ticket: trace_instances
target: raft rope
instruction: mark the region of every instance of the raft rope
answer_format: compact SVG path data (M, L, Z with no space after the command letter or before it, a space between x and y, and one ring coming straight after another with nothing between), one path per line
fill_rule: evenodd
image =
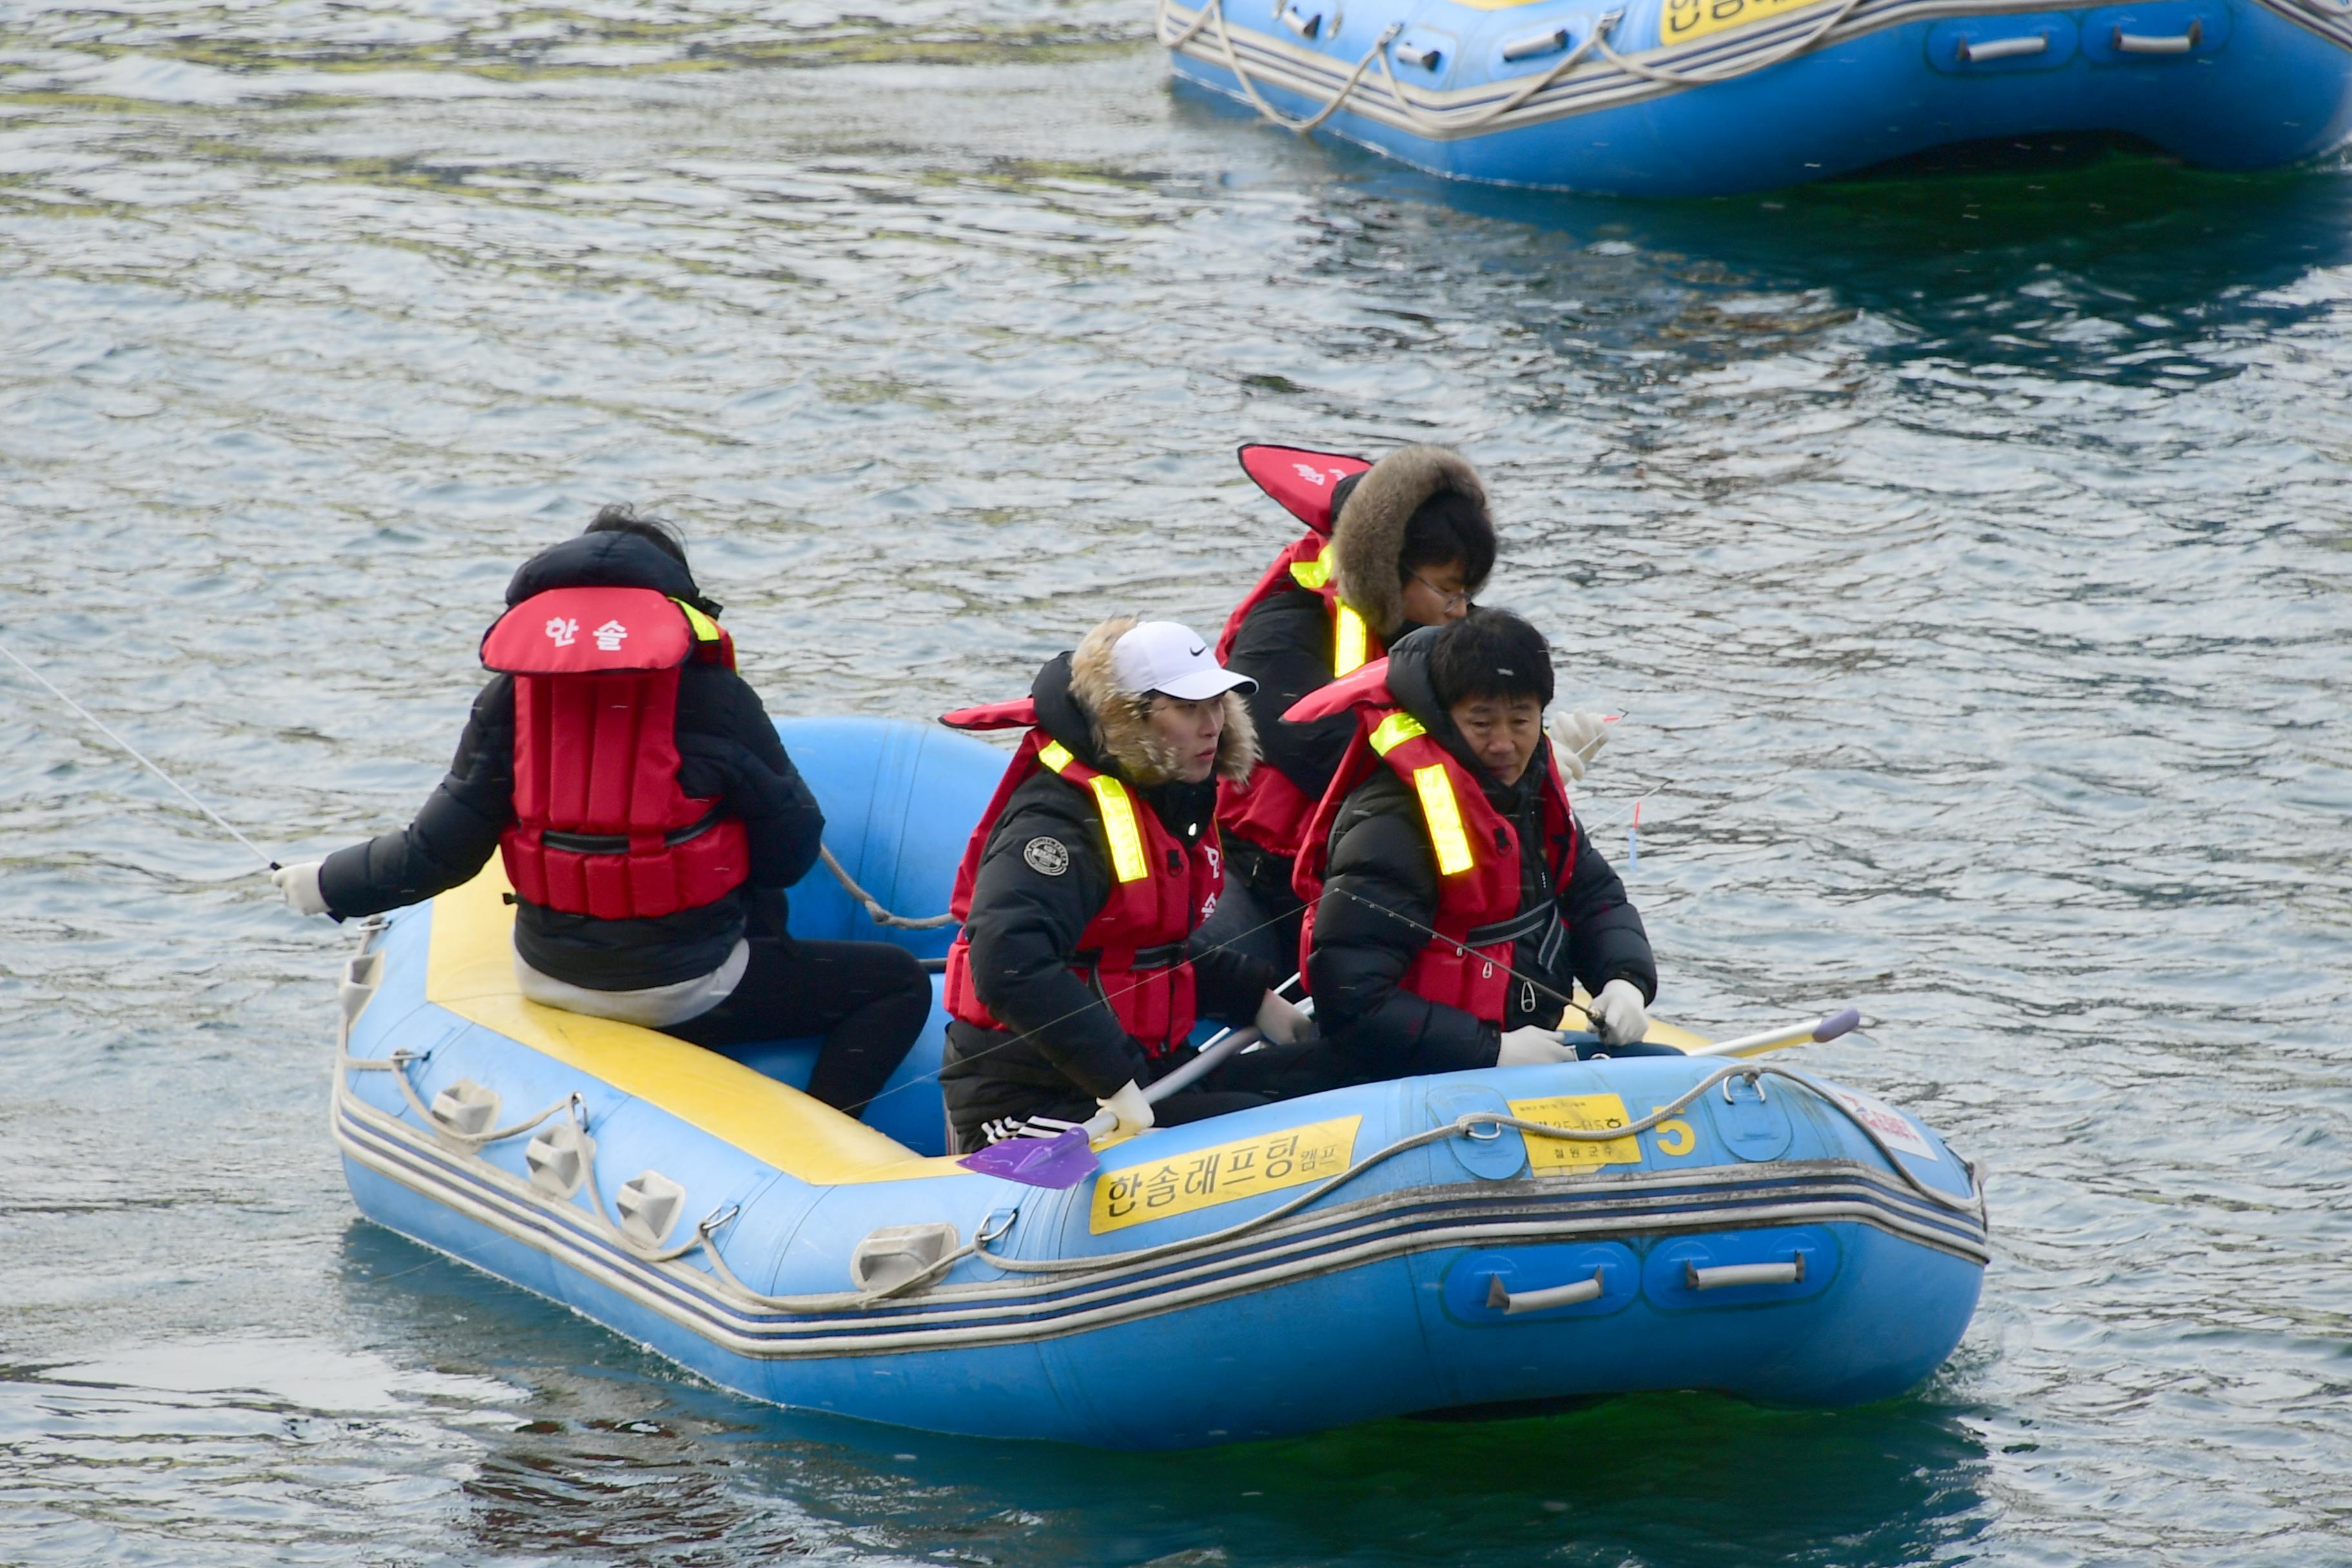
M820 843L820 853L823 862L851 899L862 905L876 924L891 928L914 931L937 929L959 922L951 911L930 917L907 917L890 911L873 895L857 883L839 862L828 847Z
M1223 1246L1305 1208L1381 1163L1420 1147L1459 1136L1486 1141L1510 1127L1526 1136L1576 1142L1603 1142L1633 1138L1670 1120L1720 1084L1728 1100L1730 1079L1748 1079L1762 1096L1761 1078L1780 1077L1801 1085L1837 1110L1864 1133L1908 1187L1933 1204L1965 1217L1982 1218L1983 1198L1971 1175L1969 1194L1958 1198L1924 1183L1908 1169L1874 1128L1808 1075L1773 1064L1740 1064L1722 1068L1650 1115L1616 1129L1565 1129L1497 1111L1466 1111L1449 1123L1399 1139L1335 1176L1257 1215L1215 1232L1128 1252L1079 1258L1023 1260L989 1251L978 1237L970 1250L982 1262L1010 1273L1076 1274L1091 1269L1129 1267Z
M1391 24L1358 62L1335 96L1309 119L1290 121L1266 102L1240 64L1223 16L1223 0L1209 0L1192 26L1171 47L1180 47L1212 13L1215 15L1217 41L1226 64L1253 105L1271 122L1303 137L1318 127L1346 102L1375 58L1381 59L1385 70L1385 49L1405 26L1402 20ZM1163 12L1167 0L1160 0Z
M1867 0L1846 0L1808 32L1761 55L1741 58L1727 69L1691 73L1650 65L1617 51L1607 37L1624 18L1623 9L1604 13L1585 37L1548 69L1496 103L1469 114L1451 117L1436 114L1412 100L1395 75L1389 49L1406 24L1391 23L1359 61L1333 97L1310 117L1293 121L1270 105L1242 65L1228 28L1222 0L1205 0L1189 25L1163 44L1171 51L1181 50L1214 18L1216 47L1247 99L1265 121L1301 136L1313 132L1338 111L1356 91L1370 66L1377 60L1394 104L1410 124L1424 132L1453 135L1475 130L1515 111L1578 67L1595 48L1608 62L1632 75L1658 84L1687 88L1719 84L1778 64L1815 47L1854 15ZM1166 32L1169 0L1158 0L1158 31ZM2352 12L2352 0L2315 0L2319 4Z
M1659 84L1682 87L1701 87L1723 82L1776 65L1815 47L1861 8L1867 0L1846 0L1809 32L1761 55L1740 59L1729 68L1706 73L1678 71L1664 68L1654 67L1619 53L1608 43L1606 35L1624 17L1622 10L1606 13L1595 26L1593 37L1603 58L1622 70Z
M604 1204L595 1173L593 1140L583 1151L582 1185L588 1189L604 1240L645 1264L668 1264L701 1249L721 1292L753 1309L809 1316L866 1309L907 1296L971 1258L1005 1273L1075 1277L1081 1285L1090 1272L1110 1277L1147 1263L1221 1248L1299 1212L1381 1164L1412 1151L1458 1136L1488 1142L1508 1127L1528 1137L1587 1143L1621 1141L1654 1129L1720 1086L1727 1100L1732 1079L1746 1079L1762 1095L1762 1078L1780 1077L1805 1088L1855 1125L1912 1192L1948 1212L1981 1221L1984 1202L1971 1166L1953 1156L1970 1175L1970 1193L1958 1198L1919 1180L1872 1125L1810 1076L1777 1064L1727 1063L1650 1115L1616 1129L1561 1128L1500 1111L1465 1111L1451 1122L1396 1140L1324 1182L1257 1215L1213 1232L1142 1248L1078 1258L1020 1259L990 1249L1018 1220L1019 1205L990 1213L970 1240L925 1268L877 1290L775 1296L750 1289L730 1267L717 1244L716 1235L738 1216L740 1205L724 1205L698 1222L689 1239L667 1248L644 1247L620 1228ZM457 1133L431 1113L408 1079L407 1067L431 1055L401 1050L385 1058L355 1058L349 1051L350 1029L375 986L356 977L372 955L363 951L349 965L337 1033L338 1090L343 1071L390 1071L418 1119L435 1136L478 1158L484 1146L527 1132L567 1110L583 1132L588 1128L584 1100L576 1090L525 1121L478 1134ZM380 924L362 928L370 941Z

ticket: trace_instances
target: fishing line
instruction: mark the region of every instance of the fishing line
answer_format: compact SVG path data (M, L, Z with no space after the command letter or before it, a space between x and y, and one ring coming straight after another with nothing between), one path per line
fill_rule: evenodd
M1108 1008L1112 994L1100 991L1085 1005L960 1059L959 1064L977 1061L988 1055L1029 1039L1066 1021L1094 1010L1097 1005ZM857 1114L861 1116L885 1097L940 1079L946 1068L941 1067L876 1093L862 1104ZM1286 917L1277 915L1208 946L1203 952L1225 951L1245 938L1281 923ZM1149 982L1139 977L1116 994L1122 998ZM1304 977L1297 974L1273 988L1278 994ZM1187 960L1198 955L1188 953Z
M1406 925L1418 932L1433 938L1467 955L1467 945L1391 908L1377 903L1338 884L1326 882L1325 894L1336 893ZM1499 960L1493 960L1496 966L1511 976L1585 1016L1589 1022L1598 1023L1591 1009L1547 984Z
M268 870L278 870L279 864L245 835L118 733L6 647L0 643L0 652L59 700L175 791L261 860Z

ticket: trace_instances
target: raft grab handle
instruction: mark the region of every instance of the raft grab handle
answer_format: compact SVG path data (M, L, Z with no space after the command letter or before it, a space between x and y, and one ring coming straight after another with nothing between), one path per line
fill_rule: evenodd
M1591 1278L1554 1288L1513 1293L1507 1289L1500 1275L1490 1275L1486 1306L1509 1315L1543 1310L1591 1301L1599 1298L1604 1291L1602 1270L1596 1269Z
M1310 12L1293 3L1277 13L1280 22L1303 39L1312 41L1321 37L1325 31L1326 13L1320 9ZM1329 10L1329 33L1336 35L1341 23L1341 16L1339 7L1335 5Z
M2186 32L2179 36L2162 37L2126 33L2119 25L2112 28L2111 45L2117 53L2145 55L2183 55L2190 53L2201 43L2203 31L2201 18L2191 21Z
M1507 41L1502 47L1501 57L1503 60L1513 63L1561 51L1569 47L1570 31L1567 26L1559 26L1545 32L1522 37Z
M1799 1251L1789 1262L1728 1265L1714 1267L1703 1267L1685 1261L1685 1280L1686 1289L1696 1291L1741 1286L1800 1284L1805 1279L1804 1254Z
M1979 63L2040 54L2047 51L2050 42L2048 33L2038 34L1975 43L1965 37L1958 40L1956 58L1962 63Z

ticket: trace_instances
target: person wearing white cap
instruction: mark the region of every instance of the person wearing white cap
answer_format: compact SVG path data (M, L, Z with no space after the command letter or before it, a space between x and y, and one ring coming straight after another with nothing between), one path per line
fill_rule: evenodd
M1177 623L1118 617L1096 626L1074 651L1046 662L1026 699L946 714L943 721L964 730L1021 728L1027 731L965 853L950 908L964 923L948 958L945 1003L950 1015L941 1080L957 1146L966 1152L1015 1131L1033 1117L1076 1122L1108 1107L1124 1131L1213 1116L1320 1085L1320 1050L1299 1011L1276 994L1277 971L1228 949L1197 950L1191 939L1218 901L1224 868L1214 816L1217 780L1244 778L1258 758L1255 731L1240 695L1254 682L1221 667L1200 635ZM1197 1086L1150 1105L1141 1089L1190 1058L1193 1025L1202 1016L1260 1026L1271 1046L1233 1059Z

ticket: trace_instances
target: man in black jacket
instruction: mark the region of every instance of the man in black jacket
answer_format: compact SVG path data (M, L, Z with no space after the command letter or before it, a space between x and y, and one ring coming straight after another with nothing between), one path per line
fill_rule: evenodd
M800 942L787 934L785 891L817 860L824 819L752 688L725 663L691 661L678 671L675 729L677 786L690 798L714 800L744 827L749 864L745 880L714 900L653 918L605 918L518 900L513 938L521 992L532 1001L642 1025L714 1048L822 1034L826 1039L808 1089L813 1096L852 1113L882 1087L929 1018L932 987L911 953L889 944ZM343 919L420 902L474 878L515 823L515 678L499 674L478 695L448 773L406 828L277 872L275 880L297 911ZM553 588L647 588L714 616L719 607L700 595L680 543L666 527L617 506L604 509L583 534L541 552L518 570L506 593L509 607Z
M1052 766L1041 765L1016 785L983 835L960 947L950 958L950 1011L942 1087L959 1148L976 1149L1032 1116L1078 1122L1107 1104L1129 1129L1202 1119L1319 1086L1318 1047L1302 1039L1303 1016L1273 991L1284 975L1232 948L1189 944L1193 1005L1172 1018L1171 1038L1139 1038L1130 996L1173 965L1166 963L1116 973L1098 950L1118 883L1099 795ZM1255 741L1235 685L1185 628L1118 617L1096 628L1075 651L1045 663L1032 685L1034 726L1080 767L1116 781L1137 812L1150 812L1177 866L1149 865L1151 877L1193 878L1216 867L1215 777L1244 774L1255 760ZM1234 1058L1196 1087L1149 1106L1139 1089L1188 1059L1191 1015L1255 1025L1276 1044ZM1185 943L1206 912L1190 904L1152 937ZM959 999L958 965L968 966L972 999ZM1157 836L1143 823L1142 848Z
M1579 826L1564 878L1553 870L1568 846L1543 809L1554 762L1540 720L1554 687L1548 649L1532 626L1505 612L1479 610L1467 619L1408 636L1391 647L1385 679L1390 694L1462 767L1519 839L1519 910L1554 906L1566 940L1547 924L1515 942L1501 1016L1490 1018L1414 994L1403 982L1432 939L1440 904L1439 872L1423 807L1414 787L1389 768L1377 767L1349 794L1332 819L1307 973L1320 1028L1363 1080L1570 1058L1557 1034L1572 982L1580 979L1595 998L1591 1013L1607 1050L1636 1055L1658 978L1643 924L1613 869Z

